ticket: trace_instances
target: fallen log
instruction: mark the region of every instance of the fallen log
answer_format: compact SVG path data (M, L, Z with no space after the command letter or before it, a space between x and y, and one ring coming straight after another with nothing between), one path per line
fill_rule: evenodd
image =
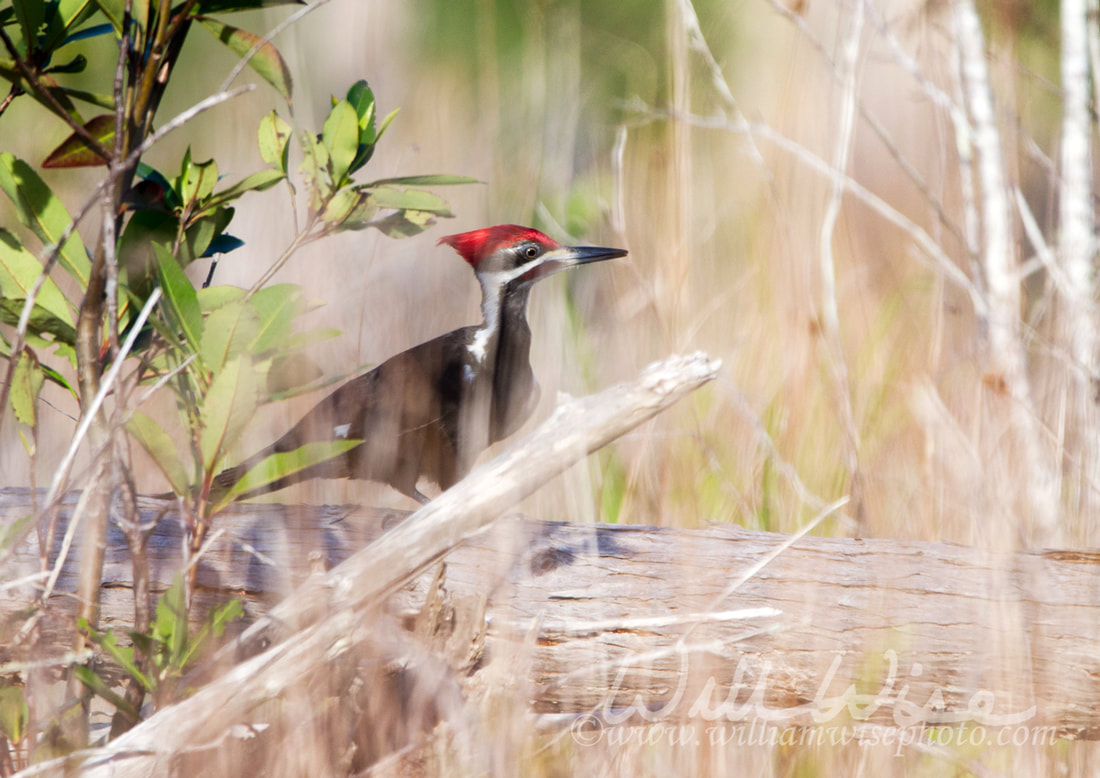
M434 634L456 645L473 646L483 632L479 667L522 654L531 668L530 696L536 712L570 714L604 711L620 716L640 699L647 710L686 715L695 702L720 719L775 711L777 721L811 724L816 702L837 699L854 680L860 693L879 700L874 722L940 713L941 724L962 713L982 713L989 722L1031 710L1027 724L1056 727L1060 735L1096 739L1100 730L1100 553L1052 551L989 559L982 551L952 544L803 537L724 597L730 583L788 540L785 536L720 525L698 530L544 522L513 514L448 554L434 596L441 599ZM250 624L314 569L338 564L409 515L344 506L238 506L219 517L220 534L200 561L196 610L233 597L243 601ZM125 627L133 611L122 536L112 537L102 595L105 626ZM181 534L173 513L163 516L149 546L156 589L167 588L178 564ZM76 603L59 594L43 620L37 658L62 657ZM437 570L416 579L388 600L388 610L411 629L423 618ZM0 508L5 524L30 506L27 490L0 490ZM32 601L6 587L1 606L8 626ZM152 520L161 504L143 500L143 519ZM484 627L462 622L480 609L484 599ZM13 568L25 571L36 560L22 553ZM3 662L18 660L5 634ZM872 700L853 698L853 704L870 707Z

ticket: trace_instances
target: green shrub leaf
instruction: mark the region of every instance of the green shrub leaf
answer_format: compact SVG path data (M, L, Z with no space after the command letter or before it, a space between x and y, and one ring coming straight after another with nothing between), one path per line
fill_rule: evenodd
M181 495L187 495L189 481L180 457L178 446L167 433L159 422L139 411L135 411L125 426L127 430L149 455L167 479L175 493Z
M281 478L337 456L361 444L363 440L338 440L336 441L322 441L309 443L292 451L279 453L268 456L247 472L219 501L217 507L221 507L230 502L238 495L243 494L253 489L275 482Z
M37 417L36 412L38 398L45 381L45 376L39 365L37 358L30 351L25 349L21 354L13 373L10 394L10 400L15 416L20 423L32 428L36 426Z
M183 271L179 264L167 248L159 244L154 244L153 248L156 256L164 303L176 328L182 332L184 340L193 351L198 351L200 343L200 334L202 330L202 315L194 287Z
M230 359L247 352L250 343L256 338L261 326L260 318L254 307L245 301L238 301L221 306L210 313L205 319L201 347L201 355L206 368L217 373Z
M15 205L17 215L21 222L35 233L46 246L55 246L65 231L72 223L72 219L65 207L30 166L8 153L0 153L0 186ZM84 246L75 229L62 246L60 253L60 262L82 287L87 288L90 272L90 263Z
M276 112L272 111L261 120L258 132L258 139L261 156L266 163L275 165L285 174L288 170L288 161L289 141L292 135L291 127L278 116Z
M89 146L84 138L74 132L52 151L42 163L42 168L72 168L105 166L108 162ZM115 116L111 114L103 114L88 120L83 126L90 135L108 149L113 148L115 132Z
M200 410L204 423L200 438L203 465L207 474L212 475L229 447L235 443L257 408L259 399L258 390L258 376L244 357L239 356L228 361L214 376Z
M248 64L253 70L278 91L285 100L291 101L293 85L290 71L278 50L269 41L263 43L255 54L248 60ZM243 57L264 39L254 33L231 26L211 18L199 17L202 25L237 55Z
M30 252L26 251L15 236L0 228L0 293L5 298L24 301L43 271L41 263ZM70 328L74 326L70 310L76 310L55 282L51 279L47 279L36 297L35 305Z
M387 209L423 211L446 217L453 216L447 203L439 196L425 190L413 189L404 190L383 186L371 189L371 195L374 203L378 208Z

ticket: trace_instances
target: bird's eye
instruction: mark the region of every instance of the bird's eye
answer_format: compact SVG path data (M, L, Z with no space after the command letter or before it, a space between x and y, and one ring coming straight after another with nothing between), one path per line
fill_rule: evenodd
M539 251L538 247L534 246L529 246L523 251L524 256L528 259L534 259L539 255Z

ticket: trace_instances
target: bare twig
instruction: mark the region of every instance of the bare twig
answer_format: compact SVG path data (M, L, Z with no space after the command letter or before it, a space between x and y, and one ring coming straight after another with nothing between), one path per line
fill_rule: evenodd
M316 1L302 8L275 26L259 40L252 47L237 63L229 73L218 91L225 91L240 74L254 56L266 45L287 28L296 23L308 14L329 3L331 0L314 0Z
M1060 5L1061 27L1061 72L1064 107L1060 148L1060 167L1058 255L1069 282L1063 289L1066 306L1058 333L1078 370L1071 370L1063 389L1068 393L1067 443L1071 454L1081 459L1084 469L1082 484L1071 484L1078 493L1076 501L1083 515L1088 515L1092 503L1091 490L1081 487L1097 477L1100 466L1100 445L1097 440L1095 394L1091 379L1098 365L1095 258L1096 250L1093 204L1088 42L1087 37L1088 23L1087 0L1063 0Z
M1058 527L1060 485L1057 470L1043 453L1032 401L1021 331L1020 311L1021 293L1013 244L1008 192L1004 172L1000 136L997 125L980 20L972 0L957 0L953 5L962 82L971 119L974 147L978 154L978 175L981 187L982 245L982 266L988 290L988 344L986 352L986 371L1002 378L1011 400L1009 415L1021 438L1027 476L1025 493L1030 512L1047 536L1044 541L1054 541Z
M748 132L759 138L767 140L800 160L815 172L830 180L837 179L843 184L845 192L855 197L911 238L924 255L933 260L932 267L940 272L952 283L967 293L976 312L984 316L987 309L985 297L967 275L963 273L933 238L923 229L888 203L851 177L838 172L828 163L812 152L765 124L751 123L743 125L720 118L705 117L694 114L645 108L643 115L649 121L668 119L687 122L695 126L740 133Z
M942 199L933 192L924 178L902 152L881 122L857 95L856 104L860 117L873 131L902 171L917 188L936 214L941 223L954 235L965 242L962 230L944 207ZM965 121L965 115L949 97L928 80L919 67L904 51L873 3L864 2L864 10L866 15L899 59L899 63L917 82L919 86L933 104L945 109L953 119L961 117ZM824 44L807 24L804 18L778 0L769 0L772 8L790 22L808 41L821 59L830 75L839 83L843 78L841 70Z
M161 292L158 286L149 297L135 320L130 332L120 351L119 358L113 363L101 382L100 389L83 415L71 442L56 470L42 510L50 510L60 495L67 481L68 475L77 452L94 418L108 393L112 388L121 370L126 356L131 349L152 309L160 298Z
M167 135L185 124L198 115L220 104L252 91L257 87L253 84L246 84L231 90L220 92L201 101L174 117L149 136L121 163L120 167L125 169L136 162L143 154Z
M821 273L822 335L834 378L835 399L838 406L846 440L845 455L850 481L849 489L854 498L857 522L863 514L859 460L860 439L851 405L851 389L841 333L836 286L836 268L832 247L836 225L843 202L848 163L854 131L854 122L858 97L858 74L864 18L864 0L856 0L853 6L849 29L842 46L840 111L833 155L833 168L837 174L832 179L819 234L819 261Z

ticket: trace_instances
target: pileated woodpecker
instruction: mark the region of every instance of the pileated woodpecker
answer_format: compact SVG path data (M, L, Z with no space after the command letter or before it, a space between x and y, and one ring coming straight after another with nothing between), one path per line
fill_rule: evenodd
M227 491L260 461L272 454L294 450L307 443L340 439L364 441L347 452L240 495L242 499L314 478L352 478L382 482L424 504L429 499L416 488L421 475L446 489L464 476L483 449L515 432L533 412L540 394L529 359L531 335L526 316L532 284L556 272L591 262L626 256L625 249L563 246L537 230L515 225L501 225L443 237L438 243L450 245L470 264L482 288L482 324L457 329L395 355L367 373L342 385L306 414L291 430L270 446L217 476L213 488Z

